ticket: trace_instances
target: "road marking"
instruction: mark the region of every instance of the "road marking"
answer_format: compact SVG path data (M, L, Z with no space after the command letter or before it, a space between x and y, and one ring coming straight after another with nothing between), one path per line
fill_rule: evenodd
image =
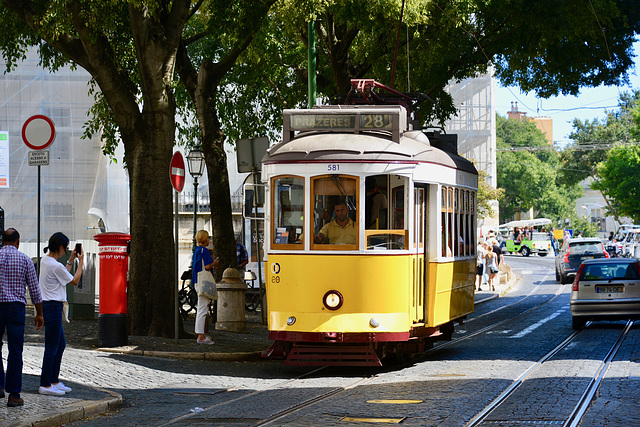
M368 400L367 403L391 404L407 404L420 403L424 402L422 400L400 399L377 399L375 400Z
M511 338L521 338L527 335L551 320L559 316L564 313L567 309L561 309L549 316L531 325L519 333L510 337Z
M394 424L398 424L402 422L406 417L400 418L365 418L347 417L342 418L338 421L351 422L381 423Z

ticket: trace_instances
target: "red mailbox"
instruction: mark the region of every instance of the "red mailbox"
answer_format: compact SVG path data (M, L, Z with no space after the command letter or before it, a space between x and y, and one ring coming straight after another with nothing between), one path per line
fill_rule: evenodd
M93 237L98 243L98 253L100 266L99 279L99 305L98 328L98 346L103 347L112 347L128 345L127 296L128 249L128 244L131 239L131 235L122 233L106 232Z

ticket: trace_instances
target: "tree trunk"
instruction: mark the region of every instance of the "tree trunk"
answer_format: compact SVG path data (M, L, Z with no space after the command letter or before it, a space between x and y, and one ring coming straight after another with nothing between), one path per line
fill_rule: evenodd
M169 174L169 166L172 156L174 136L174 117L171 111L152 113L142 113L143 126L137 125L133 135L123 135L125 150L125 157L130 175L130 224L132 237L129 272L128 307L131 334L170 337L174 337L175 325L174 295L176 291L175 280L175 244L173 234L174 225L172 199L173 194ZM180 330L183 324L180 318Z
M219 267L216 273L216 280L220 280L224 269L230 267L237 268L237 262L230 195L230 188L228 174L226 154L224 150L224 136L215 109L206 109L200 120L202 130L203 140L202 148L206 161L208 177L210 199L214 252L220 259Z

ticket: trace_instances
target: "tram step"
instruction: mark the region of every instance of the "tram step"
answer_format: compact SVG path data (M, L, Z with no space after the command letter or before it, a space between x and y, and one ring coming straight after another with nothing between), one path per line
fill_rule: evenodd
M325 345L321 346L315 345L303 345L295 344L290 350L284 365L293 366L382 366L381 362L374 350L371 346L353 346Z

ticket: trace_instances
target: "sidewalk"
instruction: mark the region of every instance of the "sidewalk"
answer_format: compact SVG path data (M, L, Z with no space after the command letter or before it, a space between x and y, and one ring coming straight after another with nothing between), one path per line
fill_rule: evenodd
M267 325L260 325L261 314L246 312L246 332L238 333L214 330L214 326L210 323L210 336L216 341L214 345L197 344L195 337L176 341L172 338L128 336L129 345L122 347L98 348L98 319L84 320L73 320L63 325L68 348L91 350L136 355L190 359L231 361L258 360L261 352L271 346L271 341L267 339ZM57 426L100 414L116 408L122 404L123 398L120 394L110 391L68 381L64 382L74 390L63 397L52 397L38 394L39 376L23 374L23 384L21 396L25 402L24 407L10 408L6 407L6 397L0 400L0 425L4 427L23 426ZM33 310L28 307L25 332L25 344L44 344L44 330L36 332L33 326ZM184 322L184 330L194 331L194 318L192 316ZM5 345L3 355L7 357Z
M269 347L272 342L267 339L267 327L261 324L261 313L246 313L246 331L241 333L218 331L210 324L210 335L215 341L214 345L197 344L195 338L175 340L171 338L129 336L127 346L110 348L98 348L98 319L84 320L73 320L64 326L67 347L81 349L134 355L199 360L241 361L246 360L259 360L261 352ZM0 411L0 426L57 426L100 414L116 408L122 404L124 398L115 392L66 381L67 385L74 390L62 398L38 395L39 376L23 375L23 388L22 395L26 404L21 408L6 408L6 398L1 400ZM33 326L33 310L27 310L25 344L44 344L44 331L35 332ZM479 304L496 298L507 290L512 283L500 283L493 292L486 290L475 293L475 303ZM194 331L194 316L184 321L184 330Z

